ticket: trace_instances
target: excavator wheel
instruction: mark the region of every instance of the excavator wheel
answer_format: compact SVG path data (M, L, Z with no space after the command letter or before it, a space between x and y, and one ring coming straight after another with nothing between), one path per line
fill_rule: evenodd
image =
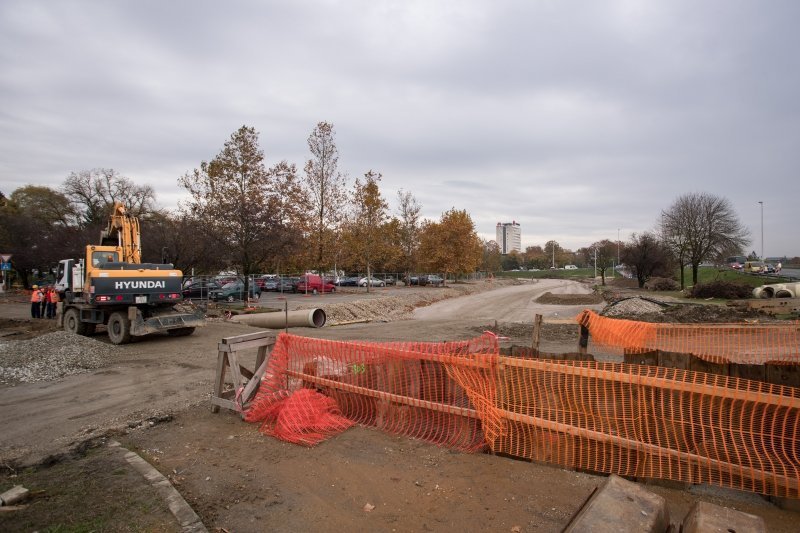
M120 312L113 312L109 318L107 326L108 335L111 342L116 345L125 344L131 341L131 336L130 331L131 325L126 313Z
M65 312L64 319L64 327L65 331L75 334L82 335L87 335L86 323L81 322L79 311L74 308L70 308Z

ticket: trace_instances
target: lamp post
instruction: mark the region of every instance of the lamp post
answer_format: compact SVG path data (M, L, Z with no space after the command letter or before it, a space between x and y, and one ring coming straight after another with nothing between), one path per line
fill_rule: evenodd
M759 201L761 214L761 258L762 262L765 258L764 257L764 238L763 215L763 201Z

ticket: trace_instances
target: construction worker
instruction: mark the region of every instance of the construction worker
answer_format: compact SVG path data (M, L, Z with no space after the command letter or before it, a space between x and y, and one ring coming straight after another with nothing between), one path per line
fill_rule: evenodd
M43 297L43 295L38 286L34 284L32 287L32 292L30 300L31 304L31 314L32 318L41 318L41 304Z
M56 314L57 303L60 301L58 293L53 286L49 286L47 294L47 311L46 316L50 319L55 318Z

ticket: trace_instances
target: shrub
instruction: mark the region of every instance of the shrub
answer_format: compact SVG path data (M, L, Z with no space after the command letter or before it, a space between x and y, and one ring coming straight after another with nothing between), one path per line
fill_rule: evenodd
M655 291L674 291L679 289L679 284L674 280L670 278L657 278L651 278L645 285L647 289Z
M728 281L714 281L696 285L692 288L690 296L694 298L713 298L734 299L749 298L752 293L752 288L750 285Z

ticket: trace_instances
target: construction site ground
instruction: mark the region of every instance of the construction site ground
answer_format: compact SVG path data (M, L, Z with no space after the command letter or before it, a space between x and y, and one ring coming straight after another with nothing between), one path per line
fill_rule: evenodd
M101 330L93 338L64 337L51 321L29 319L29 304L9 298L0 303L0 492L19 484L32 491L27 507L0 513L0 531L179 531L180 527L165 503L107 442L112 438L142 456L170 480L211 531L456 531L559 531L605 477L491 455L462 453L357 426L311 449L268 438L231 412L211 413L209 400L220 338L256 331L250 327L211 317L206 326L187 338L154 335L125 346L112 346ZM552 352L576 351L578 327L566 321L586 308L600 309L605 305L588 284L556 279L531 282L478 282L446 288L423 287L378 289L366 296L358 289L325 296L262 297L261 306L324 307L334 325L318 329L292 328L294 334L333 339L444 341L471 338L488 329L498 332L504 344L530 344L533 316L539 312L550 322L543 327L540 349ZM673 523L678 525L694 501L702 500L763 516L769 532L797 531L798 512L782 509L758 495L711 487L660 484L647 487L667 499ZM222 316L221 310L209 309L209 316Z

